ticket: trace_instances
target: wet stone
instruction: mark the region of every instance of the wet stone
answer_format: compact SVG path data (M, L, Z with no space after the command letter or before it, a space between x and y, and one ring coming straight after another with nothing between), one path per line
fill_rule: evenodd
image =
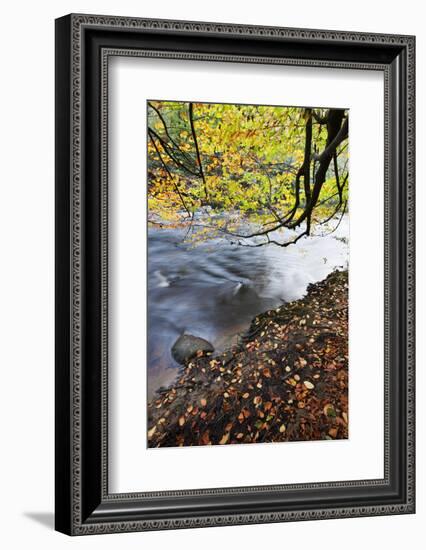
M214 348L211 343L204 339L199 337L188 334L184 334L177 339L171 350L172 355L175 361L180 364L185 364L194 357L201 353L203 355L214 352Z

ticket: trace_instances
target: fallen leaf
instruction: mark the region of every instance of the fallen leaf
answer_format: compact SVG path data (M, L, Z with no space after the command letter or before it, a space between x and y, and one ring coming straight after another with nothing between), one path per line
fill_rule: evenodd
M326 404L323 409L323 412L326 416L331 417L335 417L336 415L336 413L332 404Z
M208 429L202 436L201 438L201 442L206 445L210 444L209 431Z
M226 433L225 433L219 442L219 444L224 445L222 444L226 444L229 439L230 433L228 432Z
M149 430L148 433L148 439L151 439L154 434L156 431L156 426L155 426Z
M305 380L303 383L306 388L311 390L314 389L315 385L310 382L311 381Z
M329 435L333 438L335 438L337 435L337 430L338 432L337 428L331 428L328 432Z

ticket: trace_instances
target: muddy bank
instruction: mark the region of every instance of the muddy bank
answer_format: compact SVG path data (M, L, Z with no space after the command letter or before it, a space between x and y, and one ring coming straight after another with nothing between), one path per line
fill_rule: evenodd
M249 331L235 347L219 355L198 357L192 360L183 368L174 384L157 394L148 406L148 447L161 447L260 442L274 442L331 439L346 439L348 435L348 271L334 271L323 281L309 286L305 297L259 315L252 321Z

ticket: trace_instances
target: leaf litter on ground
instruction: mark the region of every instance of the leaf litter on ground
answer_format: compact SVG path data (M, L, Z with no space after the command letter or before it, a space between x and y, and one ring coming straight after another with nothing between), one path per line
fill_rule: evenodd
M345 439L348 435L348 271L334 271L323 281L309 286L305 297L257 316L239 344L217 356L197 356L183 368L176 380L167 390L157 394L148 405L148 447L190 446L245 443Z

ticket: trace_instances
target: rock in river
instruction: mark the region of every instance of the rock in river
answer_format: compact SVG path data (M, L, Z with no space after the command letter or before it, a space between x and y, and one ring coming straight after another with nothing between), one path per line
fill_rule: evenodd
M184 334L177 339L172 348L171 353L176 362L180 364L184 364L199 353L197 352L203 352L203 354L214 352L214 347L205 339L188 334Z

